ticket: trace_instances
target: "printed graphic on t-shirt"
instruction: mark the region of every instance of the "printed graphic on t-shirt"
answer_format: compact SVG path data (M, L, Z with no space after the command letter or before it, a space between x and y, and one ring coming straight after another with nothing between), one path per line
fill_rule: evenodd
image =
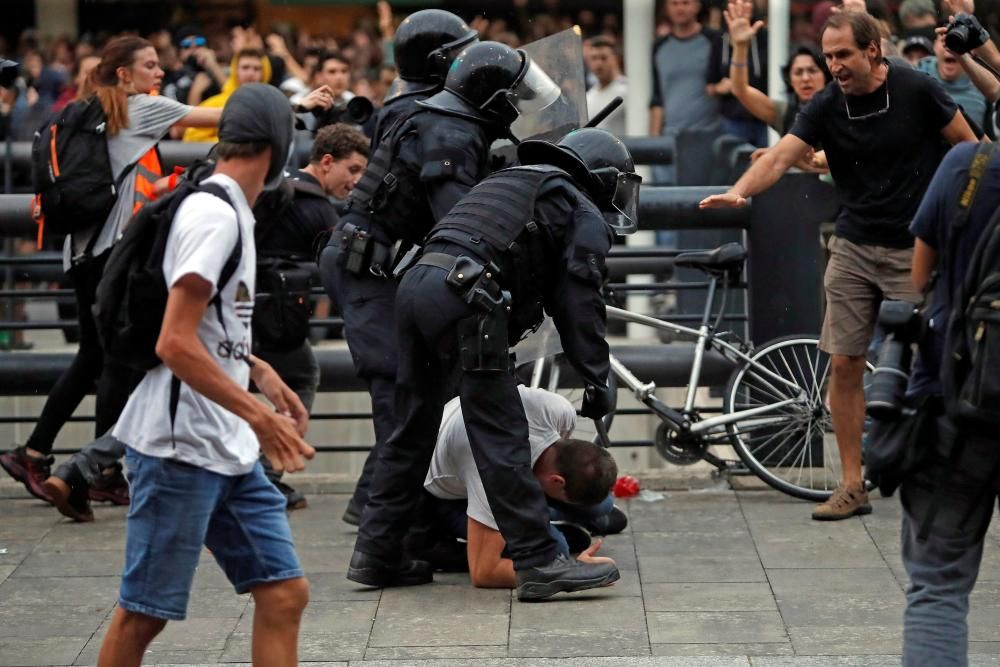
M245 329L250 329L254 306L253 296L245 282L240 281L237 287L235 298L235 308L237 316L243 324Z

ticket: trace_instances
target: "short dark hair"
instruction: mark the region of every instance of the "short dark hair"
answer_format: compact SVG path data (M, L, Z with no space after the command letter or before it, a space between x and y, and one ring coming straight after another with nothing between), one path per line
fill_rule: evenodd
M266 141L242 142L220 141L214 148L215 157L219 160L225 160L239 158L249 158L257 156L263 153L271 147L271 143Z
M564 479L567 499L571 502L584 505L595 505L605 500L610 492L617 478L617 467L616 463L608 450L591 442L575 439L560 439L553 444L556 454L555 466L558 472Z
M236 54L235 59L238 61L244 58L254 58L261 59L265 57L264 51L251 47L246 47L239 50Z
M850 27L857 47L863 51L867 49L869 44L874 43L877 49L877 61L882 62L882 50L881 46L882 30L877 20L868 14L859 12L839 12L831 15L825 23L821 31L821 37L828 28L840 29L846 27Z
M349 68L351 67L351 63L340 51L324 51L319 57L318 65L317 66L319 70L322 70L328 60L335 60L342 63Z
M618 51L618 45L615 40L605 35L599 35L590 39L590 48L611 48L617 55Z
M317 133L311 150L310 163L318 163L324 155L329 154L336 160L341 160L349 157L352 153L356 152L368 158L370 141L364 134L354 127L345 123L336 123L321 128Z

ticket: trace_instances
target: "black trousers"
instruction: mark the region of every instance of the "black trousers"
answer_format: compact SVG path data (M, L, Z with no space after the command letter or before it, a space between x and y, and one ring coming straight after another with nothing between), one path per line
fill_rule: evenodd
M396 281L367 274L355 275L343 269L340 264L341 250L337 245L328 245L322 252L319 263L322 282L328 295L339 307L344 320L344 332L358 376L366 382L371 397L375 443L367 458L353 495L352 502L359 508L364 507L368 500L371 482L378 454L396 427L395 405L395 390L398 362L394 308L397 286Z
M371 486L371 494L363 513L356 550L393 560L401 555L401 542L412 520L435 445L445 402L450 396L455 376L474 456L491 508L517 570L549 563L557 554L557 545L548 532L549 517L545 497L532 472L527 421L514 376L508 371L460 371L457 322L476 313L443 281L447 273L440 268L418 265L406 273L397 293L396 316L400 363L397 376L396 411L400 424L378 454Z
M95 300L97 286L110 253L110 250L100 256L71 268L68 274L72 281L76 298L79 329L79 346L73 360L57 381L47 398L33 432L25 444L29 447L46 455L50 453L60 430L69 419L85 396L96 387L95 438L102 436L116 423L132 389L141 377L139 373L110 359L105 359L98 337L91 309Z

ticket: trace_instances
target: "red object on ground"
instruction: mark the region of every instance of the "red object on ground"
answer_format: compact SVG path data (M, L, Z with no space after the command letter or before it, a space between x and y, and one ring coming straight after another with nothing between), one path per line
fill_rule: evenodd
M637 496L640 490L640 485L638 480L631 476L621 476L616 482L613 488L613 493L616 498L627 498Z

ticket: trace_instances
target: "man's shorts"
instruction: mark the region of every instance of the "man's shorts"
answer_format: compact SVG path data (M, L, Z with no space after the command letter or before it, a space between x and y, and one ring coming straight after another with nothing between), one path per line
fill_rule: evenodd
M912 287L911 270L913 250L856 244L833 235L828 244L830 255L824 279L826 308L819 348L830 354L853 356L865 356L874 330L879 307L883 299L907 300L917 304L922 296Z
M209 549L238 593L242 594L259 584L297 578L303 575L293 543L283 496L266 478L259 462L244 476L224 476L198 467L168 459L146 456L129 447L126 452L131 501L127 521L126 555L120 590L119 606L129 611L167 620L184 620L194 575L204 546Z

